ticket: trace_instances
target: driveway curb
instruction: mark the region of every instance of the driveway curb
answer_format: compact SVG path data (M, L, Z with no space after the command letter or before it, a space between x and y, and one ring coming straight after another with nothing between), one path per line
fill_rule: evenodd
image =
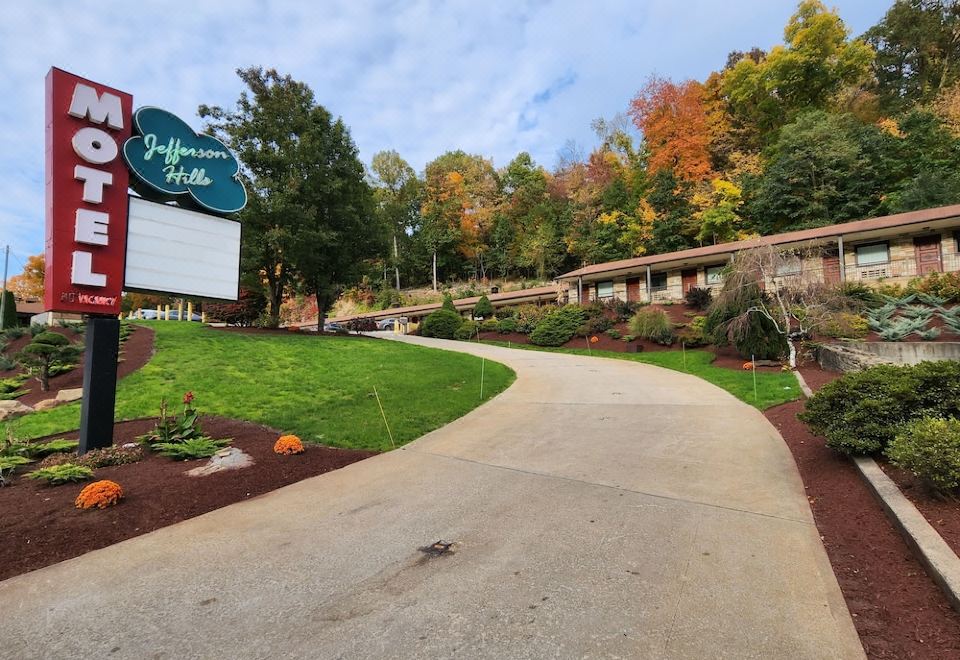
M912 503L903 494L895 484L870 457L855 457L854 462L857 468L893 523L924 566L926 571L943 591L954 609L960 613L960 559Z

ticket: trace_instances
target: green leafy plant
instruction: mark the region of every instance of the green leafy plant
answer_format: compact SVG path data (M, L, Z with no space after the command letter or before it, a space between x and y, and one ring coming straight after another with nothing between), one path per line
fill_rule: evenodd
M671 345L675 340L674 327L666 313L660 309L646 308L638 311L630 321L630 332L640 338L664 345Z
M925 305L920 305L913 304L909 305L905 305L900 312L907 318L915 320L923 320L924 323L928 322L932 317L935 311L934 309Z
M3 337L10 341L18 339L26 334L26 329L16 326L12 326L7 328L2 332Z
M851 338L856 339L865 337L868 333L869 327L867 318L856 314L848 313L839 313L830 321L825 324L821 330L821 334L827 337L836 338Z
M937 327L933 327L925 330L915 330L914 332L921 340L926 341L931 341L939 337L941 333L941 329Z
M51 485L58 485L66 483L83 481L93 477L93 472L90 468L72 463L66 463L39 469L23 475L27 478L44 481Z
M480 330L483 332L494 332L498 331L499 325L499 321L495 318L486 318L480 325Z
M585 319L585 312L577 305L568 305L563 307L556 308L539 321L536 326L530 334L530 342L540 346L560 346L570 340Z
M908 285L908 290L917 293L918 297L925 294L941 300L937 306L942 306L945 302L960 301L960 273L954 272L941 273L933 272L924 277L911 279Z
M614 321L610 318L602 314L588 319L577 328L575 335L579 337L588 337L600 334L609 331L614 325Z
M453 339L456 332L465 321L457 312L446 309L442 309L429 314L423 321L420 326L420 334L425 337L431 337L445 339Z
M930 417L925 417L907 424L899 431L886 449L886 454L894 464L911 472L936 492L945 494L956 489L960 484L960 420Z
M58 453L75 452L79 445L78 441L73 441L60 438L43 443L27 443L23 445L22 453L31 458L41 458L50 454Z
M206 436L202 436L178 442L162 442L152 445L153 449L161 455L178 460L189 460L210 457L229 443L230 439L222 439L216 440Z
M3 355L0 355L0 371L6 371L15 368L16 364L13 360Z
M193 392L186 392L183 398L183 412L179 415L170 415L168 411L168 405L165 398L161 400L160 413L160 419L153 430L137 438L138 442L152 446L161 443L176 443L204 436L199 421L199 414L192 404L194 397Z
M960 415L960 362L940 361L907 366L880 365L847 374L823 387L811 398L806 401L805 409L798 417L807 423L813 432L826 438L828 446L844 454L870 454L883 450L893 438L901 425L925 416L954 417Z
M0 400L7 400L16 398L24 394L29 390L21 390L20 387L29 378L29 374L20 374L9 378L0 379Z
M612 339L617 340L622 338L622 333L618 329L614 328L609 329L604 332Z
M517 307L517 316L518 322L516 331L523 334L530 334L539 322L544 318L552 311L558 309L556 306L540 306L529 304Z

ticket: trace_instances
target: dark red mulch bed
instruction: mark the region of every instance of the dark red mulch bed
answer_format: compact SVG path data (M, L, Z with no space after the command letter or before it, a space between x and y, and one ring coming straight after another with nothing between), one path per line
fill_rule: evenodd
M929 577L870 492L851 462L827 448L823 439L815 436L795 417L803 408L803 401L797 401L769 409L763 414L777 427L793 454L804 483L817 526L864 647L869 658L896 658L951 659L960 657L960 614L952 610L945 596Z
M18 477L13 485L0 489L0 575L0 580L56 563L276 489L347 465L371 456L376 452L330 448L307 444L304 454L297 456L280 456L271 451L279 433L266 427L230 419L207 416L202 419L204 432L216 438L233 438L232 445L251 455L255 462L253 466L197 478L184 475L185 471L206 461L179 462L151 454L138 463L95 469L95 478L117 481L124 489L125 498L116 506L101 510L80 511L74 507L74 500L85 483L49 486ZM114 444L129 442L153 427L155 419L118 423L115 428ZM77 432L56 436L76 439Z
M957 499L941 498L931 493L923 483L908 471L900 469L884 460L878 460L878 464L944 539L954 552L960 555L960 503Z
M117 370L118 378L122 378L141 368L149 361L153 354L154 333L152 329L140 326L135 326L127 341L121 347L121 352ZM41 391L39 381L35 378L28 379L21 388L30 390L16 400L22 403L31 406L42 400L56 397L58 390L80 388L83 384L83 364L80 356L77 367L66 373L50 378L50 391L46 392ZM24 347L31 339L29 332L22 337L10 343L4 354L11 356ZM82 343L83 335L76 334L72 330L61 328L52 328L52 330L64 335L72 341ZM5 372L0 372L0 378L6 378L23 371L19 367Z

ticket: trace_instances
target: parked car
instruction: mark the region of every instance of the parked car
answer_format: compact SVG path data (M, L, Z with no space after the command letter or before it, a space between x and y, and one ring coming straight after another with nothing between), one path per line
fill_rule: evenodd
M158 319L157 309L141 309L134 313L134 318L141 318L145 320L154 320ZM179 314L178 310L172 309L169 314L169 320L179 320ZM202 320L202 315L195 313L193 313L189 320L199 322ZM165 317L165 314L161 311L159 317L162 321Z
M385 319L377 320L377 329L382 331L385 330L393 330L395 323L399 320L396 318L389 318Z
M339 323L333 322L328 322L324 324L324 332L346 332L346 328Z

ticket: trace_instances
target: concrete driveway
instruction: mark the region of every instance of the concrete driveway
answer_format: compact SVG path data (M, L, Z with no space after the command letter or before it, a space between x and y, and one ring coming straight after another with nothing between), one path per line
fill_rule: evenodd
M519 374L515 386L474 412L398 450L0 584L4 658L450 658L859 658L862 649L818 535L792 457L775 429L756 411L698 378L630 362L507 349L457 342L404 338L408 341L473 353L510 365ZM454 543L444 554L422 551L438 539Z

